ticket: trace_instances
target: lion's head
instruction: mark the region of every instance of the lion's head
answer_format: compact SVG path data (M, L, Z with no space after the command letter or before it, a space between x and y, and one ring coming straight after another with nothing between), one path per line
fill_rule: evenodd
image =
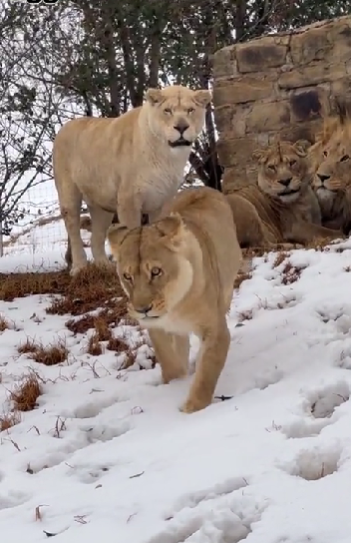
M179 214L171 214L171 215L155 223L130 230L123 226L116 224L109 227L108 236L110 247L117 264L117 270L121 284L129 299L129 312L132 317L140 321L146 326L159 325L161 319L171 312L180 301L185 297L192 285L193 279L193 268L187 257L187 247L188 231Z
M315 145L317 150L319 145L319 161L313 179L313 187L320 201L332 202L351 190L351 110L349 105L339 103L336 114L329 117L324 120L324 130L319 136Z
M197 90L195 91L181 85L175 85L160 89L149 89L146 93L146 101L144 107L147 107L148 122L151 130L155 135L162 138L166 137L168 143L171 148L179 148L190 147L196 139L200 133L204 124L206 107L211 102L211 95L209 91L205 90Z
M305 190L310 181L308 161L307 160L307 149L310 144L304 140L300 140L294 144L283 141L277 141L271 145L266 149L259 150L254 153L254 157L258 162L258 185L262 191L271 196L280 200L284 203L292 203L298 199L301 191Z

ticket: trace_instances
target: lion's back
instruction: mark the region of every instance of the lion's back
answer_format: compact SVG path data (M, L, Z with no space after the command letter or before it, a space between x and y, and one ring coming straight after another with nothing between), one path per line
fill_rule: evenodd
M130 164L131 152L139 152L134 148L137 144L134 135L137 129L137 125L140 108L135 108L118 118L107 118L85 117L70 120L61 127L56 136L53 147L53 162L55 178L59 184L61 178L66 179L69 175L77 182L81 181L88 184L97 184L98 179L103 180L110 176L109 173L115 169L114 164L118 155L118 167L123 169L123 163Z
M215 189L204 187L200 188L191 188L182 190L172 202L171 211L179 213L183 218L196 237L202 249L204 256L204 266L210 265L218 267L220 281L227 297L227 292L232 290L233 280L240 268L242 256L237 237L236 228L231 209L224 195Z
M283 240L283 236L281 226L281 217L280 215L281 209L276 209L271 198L266 194L256 185L248 185L241 188L236 192L232 192L232 196L235 198L237 196L241 198L253 206L256 212L263 229L267 241L273 243L278 243ZM249 229L251 225L252 214L246 213L245 207L242 212L238 213L237 224L238 229L244 233L245 229ZM238 205L236 205L236 209L238 209ZM238 226L240 220L240 227Z

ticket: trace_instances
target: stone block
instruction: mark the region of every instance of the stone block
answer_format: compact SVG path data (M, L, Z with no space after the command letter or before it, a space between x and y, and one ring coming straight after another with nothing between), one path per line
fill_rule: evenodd
M330 41L329 35L324 26L318 28L314 28L296 34L292 34L290 47L290 51L293 64L298 65L306 65L315 61L322 61L333 52L334 46L333 42Z
M253 138L243 138L227 137L225 138L220 138L217 144L217 150L220 164L224 167L237 167L246 162L252 161L252 154L257 145Z
M321 62L284 72L279 76L278 83L279 88L287 90L295 89L320 84L324 82L332 81L341 78L345 75L345 64L331 64L333 65L326 64L320 61Z
M351 61L351 17L346 21L336 22L330 26L330 30L328 31L329 41L334 44L332 54L324 59L325 63L331 63L329 62L339 63L343 63Z
M322 119L315 119L315 120L293 124L292 124L281 129L279 133L280 137L283 141L295 142L300 139L304 139L314 144L315 138L315 134L321 129L322 125ZM274 137L275 136L271 136L270 141L273 141Z
M282 127L290 122L290 109L287 101L278 102L255 104L252 109L246 120L247 132L260 132L280 130Z
M244 167L239 169L236 167L230 167L225 169L222 180L222 189L224 194L228 194L242 187L255 182L256 175L256 171L251 174L247 174Z
M213 55L212 59L213 69L213 73L214 79L224 78L226 77L235 75L237 72L236 65L235 46L229 46L219 50Z
M321 116L322 108L322 97L323 93L322 89L318 89L317 86L309 89L300 89L297 93L292 93L289 100L291 111L291 121L294 122L308 121Z
M251 102L271 97L274 93L273 82L262 78L246 77L248 78L239 78L223 86L215 86L213 92L213 102L215 107L230 104L237 104Z
M238 69L240 73L264 72L266 69L280 67L285 63L288 49L287 45L277 44L273 38L262 38L264 39L249 43L241 44L237 46L236 54Z
M228 105L214 108L214 116L217 130L221 134L226 132L231 131L232 123L234 112L232 107Z

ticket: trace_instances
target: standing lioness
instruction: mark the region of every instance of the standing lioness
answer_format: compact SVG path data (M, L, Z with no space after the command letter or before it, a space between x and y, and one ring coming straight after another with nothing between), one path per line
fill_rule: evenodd
M54 141L53 154L54 177L59 198L61 213L64 219L69 239L69 246L66 260L72 260L72 274L85 266L87 259L80 233L80 210L83 199L88 206L92 221L91 247L94 260L98 263L108 262L105 250L106 232L116 211L120 222L131 228L140 226L142 215L148 215L150 222L156 218L164 203L174 196L183 181L184 169L190 154L191 146L203 128L206 106L211 100L210 92L205 90L195 91L183 86L173 85L160 90L148 89L144 106L132 109L118 118L80 118L69 121L59 131Z
M241 251L238 243L231 209L224 196L218 191L208 188L191 188L183 191L176 196L170 207L171 214L153 224L129 230L121 225L110 226L108 237L112 252L117 262L117 270L122 285L129 299L129 313L148 329L157 359L160 364L164 383L187 375L189 350L189 334L194 333L201 339L201 345L197 360L195 377L187 400L182 408L184 412L190 413L207 407L211 402L217 381L225 363L230 342L230 336L226 321L226 314L230 307L235 279L241 263Z

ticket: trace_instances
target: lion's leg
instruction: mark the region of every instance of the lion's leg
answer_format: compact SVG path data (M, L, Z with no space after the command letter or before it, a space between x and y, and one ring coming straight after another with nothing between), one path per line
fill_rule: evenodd
M236 194L228 194L227 199L231 207L236 228L238 241L241 247L264 247L267 243L265 233L261 219L254 205L250 202L241 196Z
M194 379L187 399L181 410L186 413L191 413L207 407L211 403L217 382L225 364L230 344L230 335L226 321L225 316L219 322L216 330L208 330L203 334L202 342L196 363L196 369Z
M67 239L67 246L65 256L65 260L67 264L68 269L70 270L72 267L72 254L71 245L69 237Z
M297 222L292 226L292 230L287 237L287 241L304 244L313 242L314 240L323 239L339 239L344 237L341 231L328 228L310 223L304 221L299 223Z
M132 229L140 226L142 218L142 208L140 200L136 194L131 193L130 189L125 192L122 190L119 191L117 205L117 212L118 218L120 223L126 226L127 228Z
M69 242L66 253L66 261L69 265L70 260L72 264L70 273L73 275L87 265L87 258L80 232L80 213L82 201L82 195L76 186L71 182L67 181L65 185L65 191L59 194L60 208L67 232L69 238Z
M188 367L190 345L189 344L189 336L182 336L175 334L168 333L160 329L148 329L151 341L155 352L156 358L161 367L163 383L168 383L172 380L182 378L187 375Z
M152 223L153 223L160 219L163 209L163 207L162 206L152 211L154 212L149 213L149 222Z
M329 229L337 230L341 230L342 228L342 222L341 218L336 218L338 219L328 220L327 220L323 222L323 226Z
M89 205L88 207L91 215L91 249L94 261L99 265L105 265L109 263L109 260L106 254L105 247L105 242L108 228L111 224L114 214L106 211L96 206Z

